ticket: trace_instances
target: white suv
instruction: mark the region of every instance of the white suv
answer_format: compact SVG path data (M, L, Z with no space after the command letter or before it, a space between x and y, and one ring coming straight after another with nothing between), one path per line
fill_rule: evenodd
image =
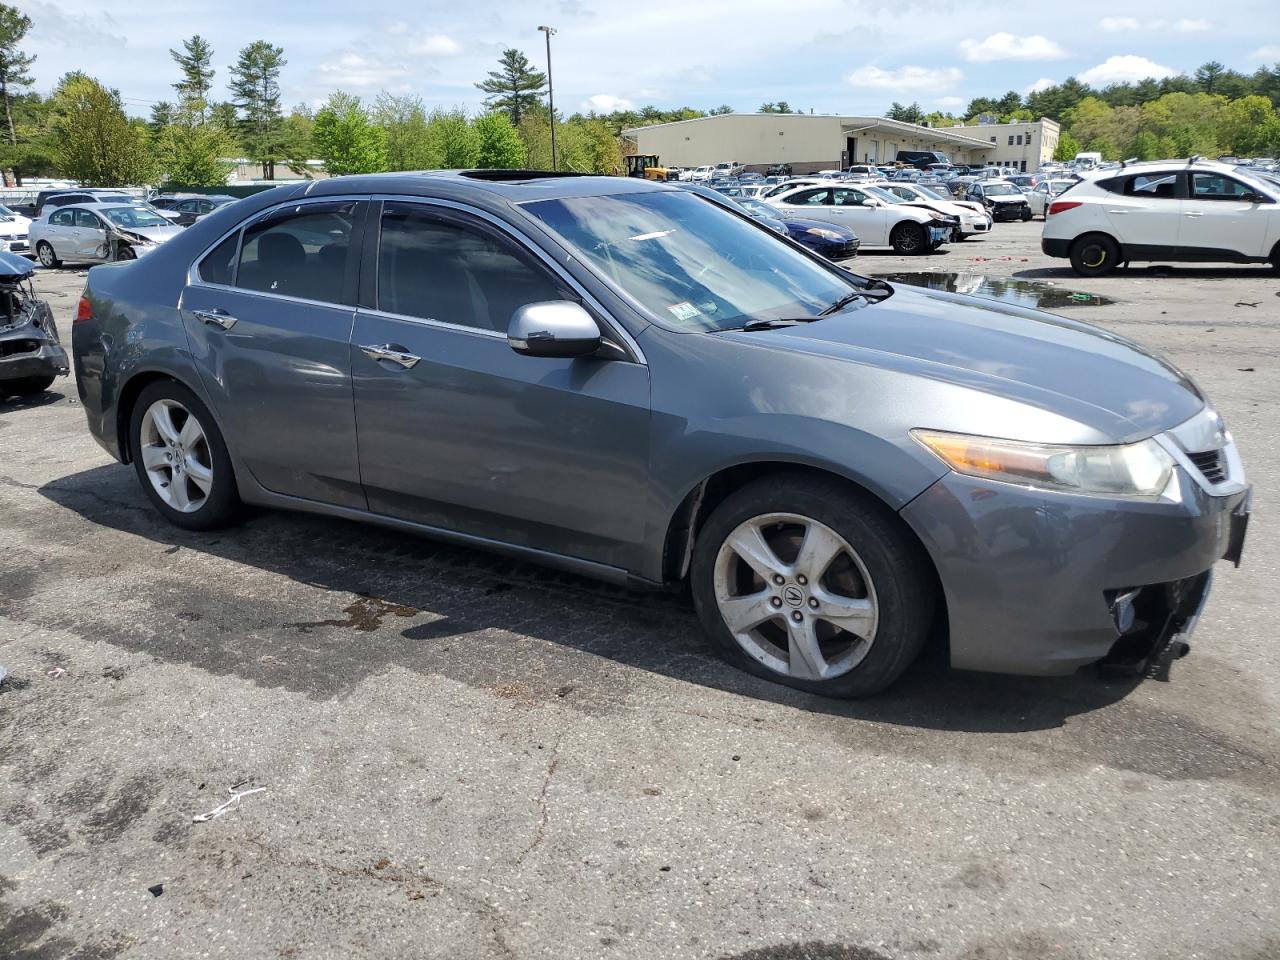
M1098 277L1129 261L1269 262L1280 271L1280 187L1228 165L1194 158L1190 160L1131 163L1081 181L1049 203L1042 238L1042 251L1052 257L1068 258L1077 274Z

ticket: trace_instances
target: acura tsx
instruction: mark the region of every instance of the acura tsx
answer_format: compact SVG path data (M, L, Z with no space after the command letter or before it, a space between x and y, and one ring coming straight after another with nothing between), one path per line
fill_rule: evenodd
M833 265L742 214L661 183L513 170L352 176L279 187L214 212L140 261L93 268L73 325L74 365L90 431L115 458L133 465L145 495L170 523L199 531L232 522L242 502L361 519L523 557L638 587L688 583L697 615L716 650L751 673L835 697L870 695L895 681L937 627L957 668L1058 675L1107 659L1144 665L1190 633L1206 600L1216 560L1239 560L1251 497L1238 452L1223 423L1190 377L1132 342L1092 326L1018 307L864 278Z

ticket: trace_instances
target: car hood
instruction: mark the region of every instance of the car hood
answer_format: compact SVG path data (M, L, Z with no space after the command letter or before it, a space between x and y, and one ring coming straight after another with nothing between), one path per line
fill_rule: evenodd
M779 219L802 232L814 228L821 229L842 235L847 242L859 239L855 232L845 227L826 221L813 220L801 217L786 214L779 210Z
M16 283L31 276L35 269L33 262L22 256L6 252L0 252L0 283Z
M726 335L757 339L779 348L851 361L958 386L1046 411L1054 421L1065 420L1088 427L1084 443L1128 442L1156 434L1189 419L1205 405L1204 397L1188 376L1132 341L1084 323L989 300L893 284L894 294L887 299L819 321L768 331ZM932 410L916 425L1017 439L1052 441L1046 436L1018 436L1018 426L1000 422L967 423L961 410Z

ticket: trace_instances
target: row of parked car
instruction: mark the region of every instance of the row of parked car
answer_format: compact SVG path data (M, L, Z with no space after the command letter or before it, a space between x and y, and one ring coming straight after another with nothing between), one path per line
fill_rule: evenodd
M115 189L84 188L40 191L31 205L0 206L0 252L36 257L44 267L58 267L62 261L99 262L134 259L219 207L237 200L228 195L164 194L146 199Z

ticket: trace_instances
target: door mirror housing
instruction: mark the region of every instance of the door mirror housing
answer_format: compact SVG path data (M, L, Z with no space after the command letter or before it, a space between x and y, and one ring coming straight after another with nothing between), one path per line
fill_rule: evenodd
M514 312L508 328L508 343L514 351L528 356L565 358L587 356L597 352L601 346L601 334L598 324L584 308L572 301L545 301L523 305Z

